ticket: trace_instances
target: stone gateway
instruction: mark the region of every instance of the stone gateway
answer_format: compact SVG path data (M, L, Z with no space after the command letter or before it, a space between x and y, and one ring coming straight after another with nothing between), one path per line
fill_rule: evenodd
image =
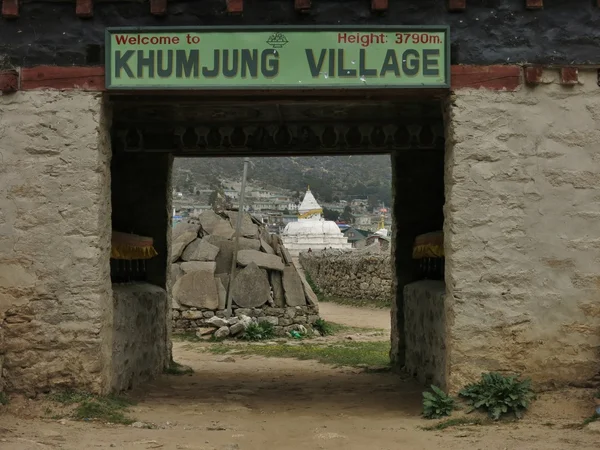
M529 10L523 1L498 2L492 15L486 2L454 2L452 13L438 0L314 2L172 1L164 2L84 2L94 7L84 13L71 2L3 2L0 36L0 390L31 395L60 388L106 393L137 387L169 366L172 329L224 336L240 335L240 323L265 320L283 334L318 319L318 307L290 260L314 245L347 247L337 224L292 222L283 240L266 238L252 219L246 217L239 248L247 252L234 261L231 217L211 210L172 235L172 162L174 157L279 156L389 154L393 177L393 222L389 281L392 291L391 362L420 379L454 392L486 371L516 372L532 378L538 387L588 385L600 371L600 89L598 85L600 12L597 2L556 2L550 7ZM269 32L251 45L233 46L227 37L206 51L209 29L192 26L181 32L185 42L145 40L144 25L157 22L150 15L165 15L156 35L176 37L167 24L209 24L222 37L234 33L224 25L264 27ZM415 237L442 231L441 258L418 262L414 257ZM105 48L105 31L117 24L135 28L120 48ZM237 294L234 314L220 328L206 324L213 317L222 318L228 288ZM388 31L401 22L448 30L440 33ZM231 274L231 265L260 298L250 300ZM317 25L338 23L327 42L314 31ZM302 219L320 216L321 210L310 201ZM215 73L219 83L198 84ZM115 236L128 236L117 252ZM353 289L370 293L372 282ZM119 57L105 66L103 55L114 55ZM426 276L435 264L436 279Z

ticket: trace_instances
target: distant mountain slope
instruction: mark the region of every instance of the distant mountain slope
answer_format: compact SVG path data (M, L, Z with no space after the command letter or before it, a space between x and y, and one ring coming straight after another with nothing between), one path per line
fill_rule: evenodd
M249 173L249 180L265 187L274 187L303 192L308 184L321 201L329 202L336 197L343 199L372 196L389 205L391 200L391 166L390 157L385 155L354 156L291 157L271 158L252 158ZM243 158L176 158L174 166L174 184L184 191L189 183L216 186L219 180L241 180L243 165Z

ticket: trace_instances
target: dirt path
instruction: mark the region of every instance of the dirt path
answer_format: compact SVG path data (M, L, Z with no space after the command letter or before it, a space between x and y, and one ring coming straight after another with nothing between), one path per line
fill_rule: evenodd
M321 302L319 305L319 313L322 318L329 321L349 326L363 328L369 328L385 330L389 336L391 324L391 318L389 309L361 308L341 305L330 302Z
M212 354L209 350L211 343L174 342L174 353L176 361L194 368L194 374L182 376L165 375L132 394L139 403L130 409L130 415L153 429L66 420L39 419L44 415L45 404L39 401L13 399L9 413L0 411L0 450L56 449L79 450L114 448L120 449L267 450L427 450L437 448L449 450L481 449L490 450L597 450L600 435L571 427L590 414L591 393L577 390L542 395L523 421L496 425L454 428L441 431L424 431L420 427L432 424L420 418L422 387L396 374L388 373L370 373L359 369L335 367L311 361L253 356ZM354 326L390 327L388 312L378 310L362 310L323 303L322 314L328 320Z

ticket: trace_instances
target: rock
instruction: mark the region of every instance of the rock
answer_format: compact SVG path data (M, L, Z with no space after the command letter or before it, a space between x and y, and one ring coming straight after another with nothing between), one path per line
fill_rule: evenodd
M190 231L185 231L175 239L172 241L171 248L171 263L176 262L181 256L184 250L187 246L189 244L197 238L197 233Z
M199 271L206 271L214 274L216 266L216 262L207 262L192 261L188 262L184 262L179 265L184 274Z
M240 236L255 238L259 236L259 229L257 225L253 222L251 217L248 213L244 213L242 217L242 222L240 232ZM237 225L237 221L238 211L226 211L225 214L229 217L230 223L234 230L236 229Z
M258 323L270 323L270 324L275 326L279 325L279 321L277 317L269 316L265 316L267 317L262 317L258 318Z
M180 266L180 264L175 263L170 265L170 278L171 286L173 286L178 279L182 276L184 275L184 273Z
M600 434L600 421L595 421L590 423L584 428L587 430L587 431L595 434Z
M237 255L237 262L242 266L246 266L254 262L260 268L278 271L283 271L285 267L280 257L276 255L271 255L253 250L240 250Z
M219 247L216 246L203 239L195 239L186 247L181 256L182 261L215 261L216 256L219 252Z
M237 317L232 317L227 320L228 325L230 325L230 326L238 323L239 322L239 318Z
M259 268L255 263L250 263L234 277L231 294L234 302L239 306L243 308L259 307L266 303L270 296L270 287L266 271Z
M215 236L209 236L205 238L212 244L219 247L219 252L215 260L217 265L216 270L216 274L229 274L231 270L232 260L233 260L234 242L226 239ZM260 250L260 241L255 239L240 238L238 244L238 251L243 250ZM227 287L226 283L223 284Z
M181 316L184 320L185 319L195 320L203 318L203 313L202 311L194 310L186 310L181 312Z
M200 230L200 224L194 224L187 222L178 222L174 227L172 231L171 237L172 243L181 235L186 232L192 232L197 236Z
M224 237L225 239L229 239L234 235L234 230L228 221L215 213L214 211L211 210L202 212L198 219L203 229L209 234L213 236L217 236Z
M285 297L285 301L288 306L301 306L306 305L305 293L301 279L296 269L293 265L284 267L282 281Z
M289 252L282 243L279 237L278 238L279 242L278 243L277 250L278 248L277 254L281 257L285 264L286 265L291 265L293 261L291 256Z
M220 362L233 363L237 361L231 356L227 356L218 360L218 362Z
M230 332L229 327L225 326L223 326L219 328L214 332L214 337L217 339L222 339L230 335Z
M215 277L215 281L217 289L219 299L218 308L220 310L224 310L226 307L226 302L227 292L220 277Z
M312 289L303 275L303 274L298 271L298 273L301 279L303 286L306 300L309 305L318 305L319 300L317 296Z
M244 329L248 327L253 321L252 322L252 318L246 315L240 315L238 316L239 322L237 322L243 325Z
M269 274L270 282L272 289L274 305L280 308L285 307L285 300L283 287L282 280L282 272L272 271Z
M215 316L215 313L212 311L204 311L203 313L203 317L208 319Z
M271 246L262 238L260 239L261 249L261 250L266 253L271 255L275 255L275 252Z
M231 335L235 336L244 331L246 327L245 328L244 323L240 322L238 322L230 327L230 331Z
M205 321L205 323L216 328L219 328L228 326L228 323L226 319L220 318L215 316Z
M252 313L252 309L248 308L238 308L237 310L236 308L235 315L238 317L247 316L251 317Z
M278 321L278 325L283 326L289 326L293 324L293 320L292 319L284 318L279 318Z
M200 327L196 329L196 336L201 337L212 335L215 330L215 328L209 327Z
M219 298L213 274L207 271L199 271L183 275L175 284L173 288L173 297L179 304L192 307L216 310L219 303Z

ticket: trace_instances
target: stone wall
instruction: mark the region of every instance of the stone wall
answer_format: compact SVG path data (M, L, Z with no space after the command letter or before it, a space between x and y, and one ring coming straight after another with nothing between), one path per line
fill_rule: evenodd
M119 391L130 389L162 373L162 369L168 365L167 320L165 312L168 302L167 293L163 288L145 283L113 284L114 317L113 327L112 380L112 390Z
M364 253L360 251L343 251L329 250L323 252L301 253L299 260L303 268L320 290L327 297L337 297L357 299L390 300L392 296L392 263L390 254Z
M445 293L445 285L443 281L423 280L405 285L404 291L405 340L406 344L405 361L405 370L424 385L434 384L444 389L446 388L446 367L447 357L446 334L446 314L444 301Z
M537 384L548 385L583 382L600 371L600 92L595 71L579 72L580 84L566 87L558 83L559 71L545 71L543 85L514 92L496 92L484 90L459 90L447 104L447 119L445 237L447 301L451 315L448 319L449 333L450 385L458 388L487 370L516 371L532 377Z
M1 387L30 394L53 387L70 386L100 392L110 376L110 363L112 316L112 297L109 273L110 223L110 149L107 118L100 93L40 91L0 96L0 333Z

